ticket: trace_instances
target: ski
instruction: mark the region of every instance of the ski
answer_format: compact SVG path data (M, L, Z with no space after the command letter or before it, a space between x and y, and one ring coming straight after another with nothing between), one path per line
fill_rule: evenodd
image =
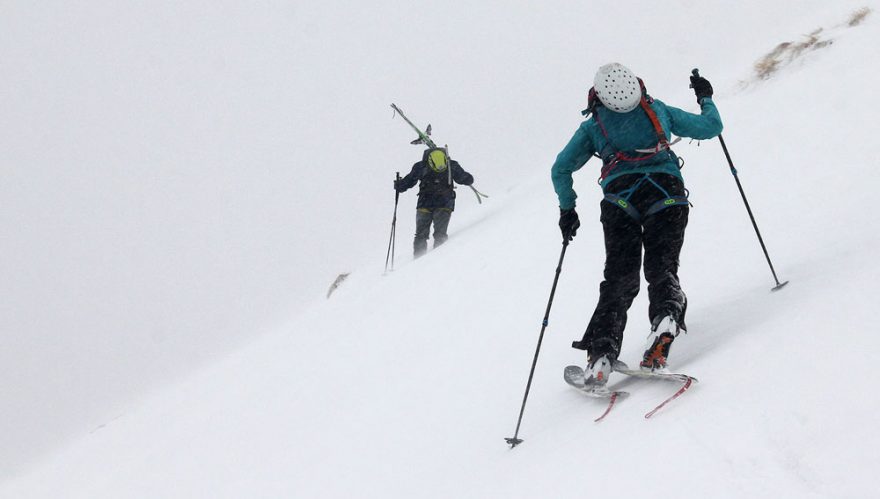
M673 394L650 411L645 414L645 418L649 419L669 403L676 399L687 391L697 379L691 376L685 374L660 371L643 371L639 369L631 369L624 363L619 361L614 364L613 372L617 372L632 377L647 379L663 380L677 382L681 382L682 386Z
M584 379L585 377L583 369L578 366L570 365L565 368L564 373L564 378L567 384L574 388L580 393L591 398L602 399L608 399L608 404L605 410L594 422L601 422L610 412L619 398L624 398L629 395L628 392L618 391L611 391L604 387L593 387L586 384Z
M413 122L409 120L400 108L396 104L392 103L391 106L393 110L403 118L418 135L416 139L410 142L411 144L416 145L424 144L431 148L439 148L430 136L432 131L430 123L427 127L425 132L422 132ZM488 198L489 196L479 191L472 185L469 186L475 195L479 204L482 204L482 198ZM448 151L448 146L441 149Z
M437 146L430 137L431 131L431 125L429 124L426 129L426 132L422 132L413 122L409 120L399 107L393 103L391 105L392 109L404 119L416 132L418 137L410 143L414 145L424 144L431 148L437 148Z

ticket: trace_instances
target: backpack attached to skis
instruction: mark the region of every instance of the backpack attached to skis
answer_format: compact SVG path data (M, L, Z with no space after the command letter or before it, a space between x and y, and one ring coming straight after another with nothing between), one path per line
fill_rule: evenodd
M419 137L410 143L416 145L424 144L430 147L426 158L428 161L430 169L435 172L442 172L444 168L448 173L448 184L454 188L454 184L452 178L450 161L447 147L439 148L430 137L431 131L431 124L428 125L424 133L406 117L402 111L396 104L392 103L390 107L397 113L416 131ZM478 203L482 204L482 198L490 197L478 190L472 185L467 186L473 191L477 199ZM440 151L443 155L443 163L445 167L441 166L437 166L431 163L433 153L439 165L440 159Z
M449 159L447 150L444 148L433 148L427 152L427 161L430 169L437 173L443 173L449 169Z
M420 182L420 192L431 193L453 190L452 197L455 198L454 189L452 161L449 157L448 149L444 147L432 147L425 151L423 159L427 166L426 174L422 178Z

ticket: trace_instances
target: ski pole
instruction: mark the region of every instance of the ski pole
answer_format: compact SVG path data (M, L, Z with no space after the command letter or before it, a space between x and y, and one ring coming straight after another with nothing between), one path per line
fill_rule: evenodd
M396 215L399 198L399 192L396 188L396 184L400 179L400 173L396 171L395 195L394 213L392 223L388 249L386 253L385 272L388 272L389 257L390 255L391 269L393 272L394 262L394 252L396 229Z
M720 133L718 137L727 160L731 172L736 182L739 191L743 200L752 224L754 228L776 284L771 291L779 290L790 281L780 283L772 263L767 249L757 225L754 216L747 199L727 147L722 135ZM696 68L692 70L693 76L700 77L699 72Z
M721 134L718 137L721 144L740 193L744 202L746 208L760 244L771 271L774 280L776 284L770 291L777 291L790 282L786 281L780 283L771 260L767 249L757 225L753 214L732 161L725 142Z
M544 335L548 322L550 312L558 281L561 271L563 261L569 241L564 239L562 248L553 283L551 290L550 296L542 323L535 353L527 383L518 419L514 436L504 439L512 448L524 441L518 438L519 431L536 366Z

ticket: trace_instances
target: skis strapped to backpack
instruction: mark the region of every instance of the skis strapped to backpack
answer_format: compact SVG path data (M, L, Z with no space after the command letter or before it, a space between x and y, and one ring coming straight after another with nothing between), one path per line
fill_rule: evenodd
M433 149L442 149L448 158L448 146L444 147L438 147L430 137L431 131L431 124L428 125L425 132L423 132L414 124L410 121L396 104L392 103L391 105L392 109L404 119L416 132L418 134L418 138L412 141L411 144L416 145L424 144ZM472 185L469 186L476 196L478 203L482 204L482 197L488 198L489 196L479 191ZM449 181L450 185L454 187L451 178L451 167Z

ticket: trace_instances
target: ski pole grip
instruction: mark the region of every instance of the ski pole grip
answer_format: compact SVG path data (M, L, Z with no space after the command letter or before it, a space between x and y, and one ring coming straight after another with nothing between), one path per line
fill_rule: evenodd
M692 76L695 77L699 78L700 77L698 68L694 68L693 70L692 68ZM692 82L689 86L689 88L694 88L693 85L693 83Z

